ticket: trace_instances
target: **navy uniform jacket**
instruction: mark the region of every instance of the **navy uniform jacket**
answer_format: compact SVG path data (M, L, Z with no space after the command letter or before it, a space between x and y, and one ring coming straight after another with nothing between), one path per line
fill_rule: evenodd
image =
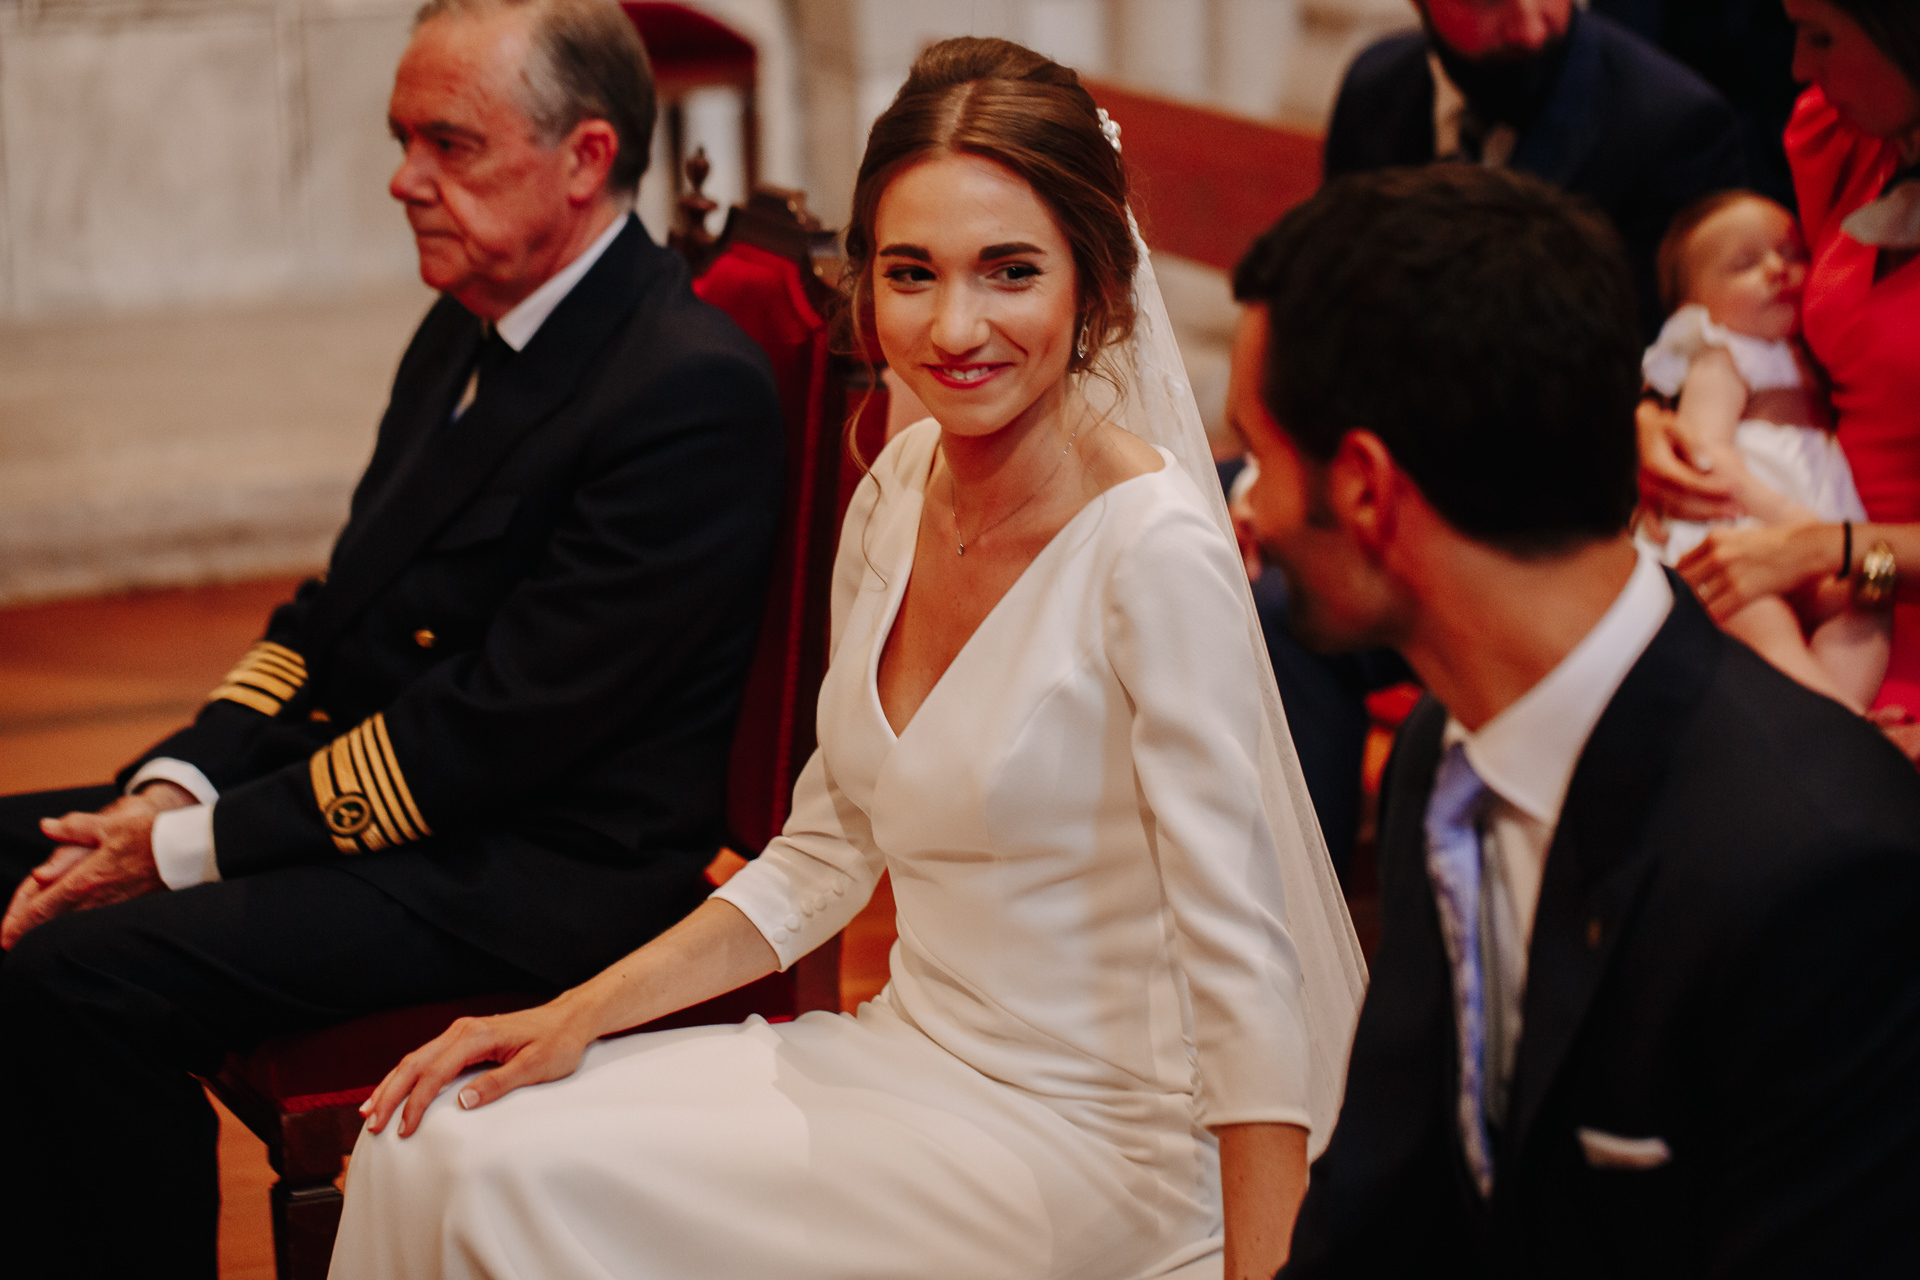
M1577 763L1547 858L1533 936L1507 1127L1495 1136L1495 1192L1483 1203L1471 1183L1456 1123L1457 1056L1448 962L1424 862L1424 822L1446 711L1429 700L1407 722L1388 773L1381 829L1382 938L1356 1034L1340 1123L1312 1174L1284 1278L1465 1275L1493 1277L1912 1276L1920 1273L1920 1086L1920 774L1861 718L1796 684L1720 633L1677 580L1675 609L1600 718ZM1589 1165L1579 1129L1666 1142L1672 1159L1645 1170Z
M1574 10L1563 71L1541 115L1518 140L1510 164L1591 201L1620 231L1636 274L1644 325L1650 338L1663 318L1653 266L1658 242L1677 211L1703 195L1745 184L1745 164L1737 119L1721 97L1695 73L1654 47L1603 18ZM1327 176L1431 162L1434 157L1433 111L1434 89L1423 32L1384 38L1363 51L1348 70L1337 98L1325 142L1324 165Z
M680 894L720 841L728 745L764 597L765 575L781 500L782 430L777 394L761 350L723 315L692 295L687 268L629 217L624 231L457 421L449 420L480 346L481 322L446 296L431 308L402 359L376 445L324 578L305 582L191 725L148 752L194 763L222 792L214 814L216 861L228 881L294 863L337 862L452 933L555 983L575 982L663 927L645 899L668 883Z

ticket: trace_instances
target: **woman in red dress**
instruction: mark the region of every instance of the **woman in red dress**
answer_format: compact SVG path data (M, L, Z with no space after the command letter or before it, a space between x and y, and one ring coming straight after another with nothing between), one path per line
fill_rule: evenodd
M1760 595L1850 588L1859 601L1891 600L1894 610L1893 655L1874 713L1911 757L1920 752L1920 493L1920 245L1920 7L1909 0L1784 0L1797 31L1794 76L1808 83L1784 137L1813 263L1803 296L1803 336L1829 376L1837 430L1871 523L1716 529L1678 568L1716 616L1724 618ZM1737 514L1723 485L1686 465L1687 450L1664 415L1642 416L1643 491L1650 505L1676 517L1707 520Z

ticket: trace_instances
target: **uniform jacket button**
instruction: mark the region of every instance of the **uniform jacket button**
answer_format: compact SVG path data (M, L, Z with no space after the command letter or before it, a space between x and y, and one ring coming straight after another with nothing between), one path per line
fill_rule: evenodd
M417 646L423 649L431 649L436 642L437 638L433 630L423 628L413 632L413 639Z

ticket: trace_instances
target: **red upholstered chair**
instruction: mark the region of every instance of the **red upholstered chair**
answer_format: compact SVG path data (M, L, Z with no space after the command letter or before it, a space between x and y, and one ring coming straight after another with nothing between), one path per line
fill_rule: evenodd
M816 263L834 266L831 237L806 215L798 193L762 191L732 213L718 243L696 245L697 292L730 314L764 346L775 371L787 426L787 494L766 610L732 751L728 818L733 848L756 852L780 829L789 809L792 786L814 745L815 703L827 653L828 596L838 524L848 496L839 444L852 390L866 370L831 355L822 308L830 289L818 278ZM266 1145L279 1179L270 1195L279 1280L318 1280L326 1274L342 1203L335 1181L361 1127L357 1107L399 1058L461 1016L497 1013L531 1004L532 996L501 996L388 1011L315 1032L280 1039L230 1058L208 1086ZM837 939L787 971L650 1025L655 1028L740 1021L754 1012L777 1019L815 1008L839 1008ZM868 420L884 414L884 393L863 399Z

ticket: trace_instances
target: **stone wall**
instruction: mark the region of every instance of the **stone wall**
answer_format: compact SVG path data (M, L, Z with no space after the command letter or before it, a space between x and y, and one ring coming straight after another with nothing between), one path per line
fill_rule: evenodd
M341 292L408 280L415 270L411 237L385 187L398 155L385 127L385 105L417 0L0 0L0 319L22 320ZM763 170L774 181L801 186L798 96L786 8L776 0L713 0L703 5L761 46ZM716 187L730 197L740 192L739 104L721 89L689 105L690 132L717 154ZM642 200L657 225L670 204L658 176Z
M385 126L386 103L417 0L0 0L0 602L303 570L322 563L370 448L399 352L427 304L404 215L385 189L398 154ZM781 0L712 0L704 6L759 45L762 171L770 180L802 186L794 47ZM707 144L717 163L712 188L725 200L742 192L741 103L725 89L700 93L685 105L690 142ZM643 217L661 231L672 204L664 173L654 173L640 192Z
M397 154L385 127L385 104L416 0L0 0L0 601L283 571L315 565L344 516L350 485L365 462L400 347L430 299L416 281L411 236L386 188ZM1323 117L1341 69L1362 40L1412 19L1406 0L694 0L760 49L761 175L803 190L830 226L842 223L865 133L926 41L966 31L1020 39L1092 74L1250 114L1313 124ZM1201 383L1217 383L1232 309L1219 273L1169 269ZM740 102L719 89L686 103L689 142L706 144L717 165L708 192L725 203L741 193ZM672 206L659 164L638 193L642 218L659 234Z

